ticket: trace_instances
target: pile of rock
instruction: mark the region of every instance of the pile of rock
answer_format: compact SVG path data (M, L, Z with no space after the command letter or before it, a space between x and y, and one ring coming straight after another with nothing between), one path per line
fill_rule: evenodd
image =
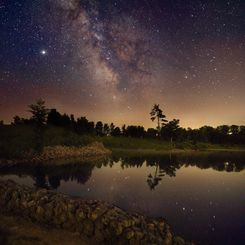
M44 165L64 165L72 163L75 161L79 161L80 163L89 162L96 162L104 159L109 156L112 152L108 149L104 147L103 143L98 142L94 142L86 146L59 146L61 145L54 146L50 146L44 147L43 153L39 154L35 153L32 151L25 153L23 158L19 159L0 159L0 167L10 167L18 165L32 164L37 164L41 163Z
M24 186L19 185L12 181L0 181L0 204L1 212L9 213L22 216L36 222L54 227L61 228L80 233L82 237L86 236L93 241L102 244L169 244L191 244L186 242L180 237L175 238L172 233L168 224L162 219L156 220L147 218L141 215L136 214L132 215L116 207L100 201L87 201L77 198L73 198L44 189L37 190Z

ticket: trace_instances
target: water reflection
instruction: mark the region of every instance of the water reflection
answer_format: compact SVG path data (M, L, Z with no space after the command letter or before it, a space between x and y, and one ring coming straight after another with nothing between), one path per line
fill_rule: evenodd
M241 244L244 231L244 216L245 188L244 184L245 170L245 154L219 153L221 154L176 154L160 156L135 157L123 156L114 156L107 160L93 165L84 163L64 166L32 166L4 168L0 168L0 178L6 179L10 178L22 184L53 189L66 194L92 199L107 201L131 212L137 212L154 217L163 217L167 219L176 233L192 240L199 244Z
M22 167L17 166L9 168L5 167L0 169L0 175L16 175L20 177L25 176L30 176L34 181L34 186L51 189L57 189L60 185L62 180L66 182L69 181L76 181L80 184L85 184L90 178L94 169L99 169L103 167L107 167L112 168L114 165L119 164L122 170L130 168L141 168L145 164L146 167L150 167L154 170L151 173L147 174L145 178L150 190L154 190L159 184L164 176L175 177L176 175L176 171L182 167L195 166L201 169L212 169L218 171L235 172L239 172L243 170L245 166L245 154L203 154L202 155L172 154L160 156L136 157L121 157L115 156L102 162L92 165L88 163L70 165L68 166L43 166L42 164L33 167L29 165Z

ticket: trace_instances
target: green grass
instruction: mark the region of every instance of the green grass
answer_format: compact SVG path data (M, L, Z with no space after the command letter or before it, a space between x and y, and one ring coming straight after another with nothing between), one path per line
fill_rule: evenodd
M120 137L114 137L110 136L98 137L93 136L79 135L69 130L63 128L50 126L45 129L44 138L44 146L54 146L58 145L71 146L84 146L96 141L102 142L106 148L110 149L114 152L125 152L133 151L138 154L157 154L172 151L188 151L192 150L205 151L245 151L245 146L233 145L217 145L199 142L195 144L191 142L176 142L172 144L167 141L163 141L162 139L144 138ZM14 126L10 125L0 126L0 158L20 158L35 145L35 132L33 126L23 125Z
M97 140L98 141L102 142L105 146L111 149L133 150L147 150L160 151L177 149L180 150L187 150L185 149L194 150L205 150L211 148L223 148L222 146L218 145L214 145L206 143L196 143L195 145L191 142L173 142L171 145L171 142L162 140L163 139L145 138L144 138L122 137L98 137Z
M55 127L50 126L45 130L44 145L47 146L63 145L66 146L84 146L89 144L93 142L94 140L95 139L91 136L83 135L79 135L74 132L70 131L72 130L63 129L65 128Z
M111 149L116 149L114 148L121 149L131 149L135 150L139 149L144 150L148 149L160 151L163 150L170 150L171 148L171 143L169 142L164 141L160 139L141 138L123 137L114 137L108 136L110 137L104 137L98 138L98 141L102 142L105 146Z

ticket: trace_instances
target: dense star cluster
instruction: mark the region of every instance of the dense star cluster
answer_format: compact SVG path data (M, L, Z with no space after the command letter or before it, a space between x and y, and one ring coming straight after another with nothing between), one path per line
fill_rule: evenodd
M49 107L55 107L59 110L79 116L83 115L95 121L113 122L119 125L125 124L141 124L151 126L149 112L154 102L160 104L169 118L179 118L182 126L198 127L204 124L245 124L244 102L245 74L244 70L245 52L245 27L244 23L245 3L241 0L220 1L160 0L29 0L1 0L0 5L0 31L1 35L0 56L0 117L8 123L15 114L27 115L26 106L39 97L45 99Z

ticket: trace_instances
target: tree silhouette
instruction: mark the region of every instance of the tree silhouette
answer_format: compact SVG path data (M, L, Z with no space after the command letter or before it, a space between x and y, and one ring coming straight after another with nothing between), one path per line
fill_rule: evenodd
M176 139L178 132L180 128L179 124L179 120L178 119L174 119L170 121L163 127L162 126L161 133L161 134L168 138L171 142Z
M112 136L120 136L121 135L121 131L119 127L115 127L111 133Z
M231 144L245 144L245 126L239 125L224 125L213 127L204 125L198 129L185 128L179 127L179 119L174 119L168 122L163 112L160 108L159 104L154 104L150 113L151 119L157 123L156 128L149 128L145 130L143 126L129 125L127 126L124 124L121 129L112 123L110 125L104 124L100 121L95 126L94 122L90 121L85 117L82 117L75 119L74 115L66 114L62 114L55 109L51 109L47 116L48 109L45 108L45 102L39 99L36 103L29 106L29 110L32 114L32 118L23 118L16 115L13 119L12 125L16 126L21 125L25 125L33 127L35 124L37 134L41 135L41 129L48 127L51 125L55 127L49 127L53 130L57 127L63 127L66 131L70 130L80 135L94 135L96 134L100 136L110 135L116 137L122 136L127 137L133 137L140 138L145 137L152 138L156 138L160 136L164 139L179 142L189 141L187 142L192 144L191 148L199 149L199 146L205 147L205 144L200 144L198 143ZM0 121L0 126L4 123ZM178 144L180 147L184 147L182 145Z
M103 134L103 123L100 121L99 120L96 124L95 129L96 133L98 136L102 136Z
M115 126L112 122L110 125L110 135L112 135L113 130L114 132Z
M48 124L51 124L57 126L61 126L61 117L62 117L60 113L55 109L51 109L48 114L47 121Z
M36 125L40 126L44 126L46 124L47 116L49 111L46 107L45 105L45 101L41 99L38 99L35 104L32 104L28 106L29 108L29 112L33 113L32 114L32 119Z
M122 127L122 131L121 129L122 132L121 132L123 136L126 136L126 126L125 123Z
M238 135L239 133L239 126L235 125L231 125L230 128L230 132L234 137L234 135Z
M144 137L145 133L145 130L143 126L137 126L131 125L133 126L128 126L126 129L126 135L132 137Z
M165 118L167 117L162 113L164 112L160 109L160 105L158 104L154 104L152 109L150 113L151 119L153 121L157 120L157 125L156 129L158 130L158 137L160 134L161 126L165 125L167 121Z
M44 135L44 127L46 123L47 120L48 110L45 105L45 101L41 99L38 99L35 104L32 104L28 106L29 108L29 112L33 113L32 114L32 118L31 118L33 121L35 126L36 140L36 146L35 148L37 152L42 152L43 150L44 144L43 139Z
M107 136L110 134L110 128L108 124L106 122L103 127L103 134Z

